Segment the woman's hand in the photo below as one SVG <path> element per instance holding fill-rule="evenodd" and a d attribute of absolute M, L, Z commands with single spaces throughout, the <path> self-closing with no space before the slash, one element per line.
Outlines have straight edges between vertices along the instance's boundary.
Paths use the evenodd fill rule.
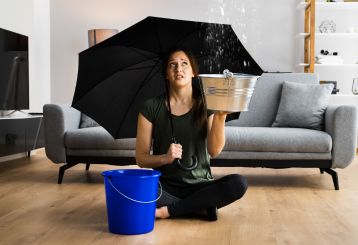
<path fill-rule="evenodd" d="M 169 148 L 166 154 L 166 156 L 168 164 L 172 164 L 175 159 L 177 158 L 181 159 L 182 157 L 182 145 L 178 144 L 176 144 L 172 143 Z"/>
<path fill-rule="evenodd" d="M 221 118 L 226 118 L 226 116 L 231 112 L 223 111 L 215 111 L 214 114 L 214 116 Z"/>
<path fill-rule="evenodd" d="M 157 168 L 164 165 L 171 164 L 175 158 L 182 158 L 182 146 L 179 144 L 171 144 L 169 148 L 167 153 L 165 153 L 158 155 L 151 155 L 152 140 L 153 124 L 140 113 L 139 112 L 138 121 L 137 133 L 136 144 L 136 160 L 139 167 L 146 168 Z"/>

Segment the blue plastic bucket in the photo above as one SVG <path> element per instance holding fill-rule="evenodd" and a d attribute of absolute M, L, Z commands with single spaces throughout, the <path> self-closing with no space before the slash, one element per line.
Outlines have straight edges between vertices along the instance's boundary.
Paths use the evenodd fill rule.
<path fill-rule="evenodd" d="M 116 234 L 130 235 L 147 233 L 153 230 L 154 226 L 155 217 L 156 201 L 160 198 L 161 192 L 158 198 L 158 183 L 161 172 L 153 170 L 131 169 L 121 170 L 112 170 L 103 172 L 105 187 L 109 231 Z"/>

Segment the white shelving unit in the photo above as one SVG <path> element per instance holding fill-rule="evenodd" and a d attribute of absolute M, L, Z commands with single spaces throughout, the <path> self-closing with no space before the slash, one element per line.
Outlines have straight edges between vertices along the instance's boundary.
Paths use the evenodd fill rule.
<path fill-rule="evenodd" d="M 316 6 L 317 10 L 358 10 L 358 7 L 357 2 L 316 2 Z"/>
<path fill-rule="evenodd" d="M 316 9 L 319 10 L 358 10 L 358 7 L 357 2 L 316 2 Z M 300 2 L 300 3 L 297 7 L 297 9 L 303 9 L 307 6 L 307 2 Z"/>
<path fill-rule="evenodd" d="M 315 33 L 315 37 L 319 39 L 320 38 L 357 38 L 358 40 L 358 33 Z M 298 37 L 303 38 L 310 35 L 309 33 L 299 33 Z"/>
<path fill-rule="evenodd" d="M 351 67 L 356 68 L 354 67 L 358 68 L 358 64 L 315 64 L 315 67 Z M 304 67 L 308 66 L 309 64 L 304 63 L 300 63 L 297 65 Z"/>
<path fill-rule="evenodd" d="M 336 52 L 343 58 L 343 64 L 339 63 L 315 64 L 309 68 L 320 77 L 320 80 L 329 81 L 337 81 L 337 88 L 341 91 L 336 95 L 332 95 L 331 104 L 351 104 L 358 107 L 358 95 L 353 95 L 351 90 L 353 78 L 358 76 L 358 2 L 319 2 L 312 0 L 312 4 L 315 4 L 312 13 L 315 14 L 311 17 L 314 22 L 314 30 L 306 29 L 306 33 L 302 32 L 297 35 L 297 38 L 307 41 L 312 40 L 314 44 L 314 50 L 307 50 L 313 54 L 310 55 L 318 56 L 321 50 L 326 50 L 330 52 Z M 319 26 L 325 20 L 332 20 L 336 25 L 336 33 L 320 33 Z M 304 10 L 310 7 L 311 2 L 300 2 L 297 8 L 304 14 Z M 303 62 L 303 56 L 297 66 L 299 71 L 303 71 L 303 68 L 308 69 L 310 64 Z M 306 16 L 305 21 L 311 21 Z M 313 59 L 307 59 L 308 62 Z M 353 31 L 349 30 L 353 28 Z M 311 35 L 314 35 L 312 39 Z"/>

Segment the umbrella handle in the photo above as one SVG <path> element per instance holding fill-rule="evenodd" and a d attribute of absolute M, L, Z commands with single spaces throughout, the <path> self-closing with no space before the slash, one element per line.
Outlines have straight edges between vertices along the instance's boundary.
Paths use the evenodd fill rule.
<path fill-rule="evenodd" d="M 196 168 L 197 168 L 198 164 L 198 162 L 197 157 L 193 155 L 192 158 L 192 163 L 193 161 L 192 165 L 191 165 L 187 167 L 182 165 L 180 160 L 181 159 L 177 158 L 172 162 L 175 164 L 181 169 L 186 171 L 190 171 Z M 172 135 L 171 142 L 175 144 L 177 143 L 177 142 L 175 137 L 173 136 Z"/>
<path fill-rule="evenodd" d="M 174 163 L 181 169 L 186 171 L 190 171 L 196 168 L 197 168 L 198 164 L 198 162 L 196 156 L 192 156 L 193 163 L 191 163 L 193 164 L 187 167 L 182 165 L 180 160 L 178 158 L 174 160 Z"/>

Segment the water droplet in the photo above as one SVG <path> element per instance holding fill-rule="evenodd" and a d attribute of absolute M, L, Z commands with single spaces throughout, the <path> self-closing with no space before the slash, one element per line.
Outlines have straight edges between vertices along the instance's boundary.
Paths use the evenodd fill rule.
<path fill-rule="evenodd" d="M 220 11 L 222 16 L 224 16 L 225 15 L 223 7 L 220 7 Z"/>

